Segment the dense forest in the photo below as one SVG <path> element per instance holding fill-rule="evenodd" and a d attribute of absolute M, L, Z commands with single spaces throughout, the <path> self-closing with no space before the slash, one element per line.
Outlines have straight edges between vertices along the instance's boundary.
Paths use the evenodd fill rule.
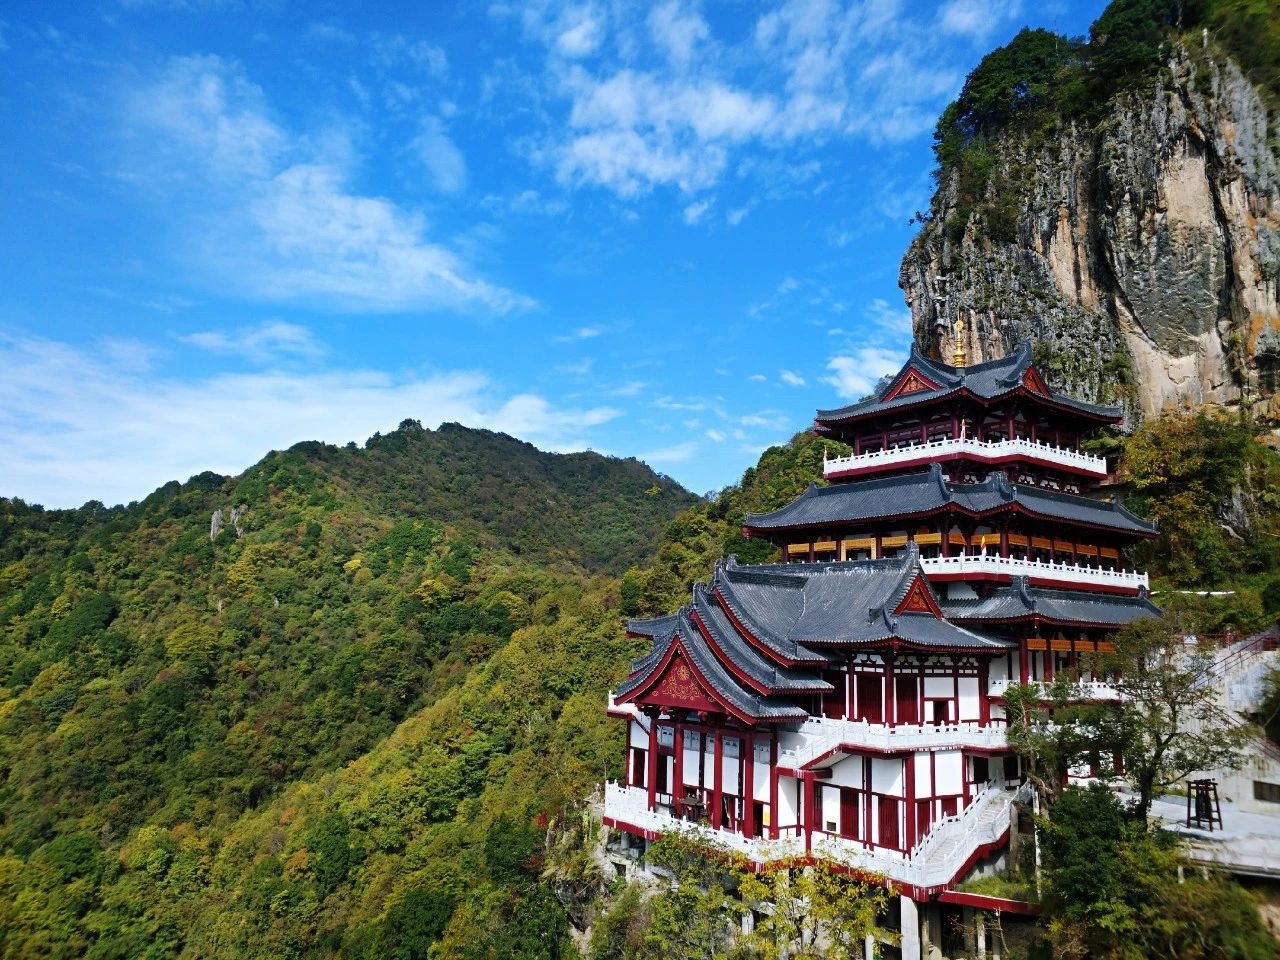
<path fill-rule="evenodd" d="M 525 507 L 473 497 L 452 507 L 421 478 L 427 458 L 473 465 L 444 471 L 458 488 L 517 498 L 581 458 L 552 458 L 491 434 L 447 428 L 434 436 L 411 423 L 357 451 L 305 445 L 271 456 L 238 479 L 204 475 L 166 487 L 131 507 L 50 511 L 1 500 L 0 627 L 0 956 L 427 957 L 574 956 L 570 931 L 594 925 L 595 938 L 579 944 L 591 956 L 701 956 L 674 918 L 687 914 L 697 882 L 655 898 L 612 887 L 589 853 L 598 835 L 584 803 L 603 779 L 620 775 L 622 726 L 604 716 L 604 696 L 641 651 L 624 633 L 625 616 L 671 610 L 726 552 L 751 562 L 771 559 L 766 546 L 740 537 L 742 513 L 781 506 L 821 474 L 822 450 L 844 451 L 807 433 L 765 452 L 758 465 L 713 500 L 698 501 L 635 463 L 590 459 L 598 502 L 551 493 L 581 511 L 567 524 L 584 529 L 601 513 L 648 516 L 652 553 L 619 576 L 566 559 L 590 554 L 572 528 L 549 537 L 508 522 Z M 1181 413 L 1113 443 L 1125 449 L 1137 506 L 1176 502 L 1199 521 L 1166 525 L 1169 542 L 1148 557 L 1156 574 L 1179 579 L 1199 569 L 1240 588 L 1236 598 L 1191 610 L 1205 625 L 1257 626 L 1280 613 L 1274 551 L 1223 551 L 1220 516 L 1270 536 L 1279 528 L 1277 460 L 1243 420 Z M 481 472 L 514 449 L 541 467 L 494 481 Z M 614 556 L 644 554 L 634 542 L 620 542 Z"/>

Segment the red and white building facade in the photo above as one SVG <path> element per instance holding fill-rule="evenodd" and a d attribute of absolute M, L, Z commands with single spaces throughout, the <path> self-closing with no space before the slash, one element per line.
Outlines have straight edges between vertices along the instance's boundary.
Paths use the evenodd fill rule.
<path fill-rule="evenodd" d="M 940 936 L 939 902 L 981 907 L 980 898 L 953 890 L 973 869 L 999 861 L 1009 842 L 1011 805 L 1025 794 L 1018 762 L 1007 746 L 1002 693 L 1012 683 L 1045 682 L 1068 670 L 1102 698 L 1113 694 L 1104 677 L 1089 677 L 1085 654 L 1104 649 L 1121 625 L 1159 612 L 1146 596 L 1146 575 L 1126 568 L 1125 551 L 1155 527 L 1095 492 L 1107 463 L 1078 450 L 1081 439 L 1122 417 L 1120 411 L 1065 398 L 1045 386 L 1025 345 L 1009 357 L 970 367 L 946 365 L 914 353 L 893 381 L 863 403 L 818 413 L 815 430 L 852 450 L 826 459 L 824 480 L 781 510 L 746 517 L 744 533 L 775 544 L 779 562 L 759 566 L 723 561 L 683 608 L 665 617 L 628 623 L 628 631 L 653 643 L 607 707 L 628 725 L 627 777 L 606 789 L 606 824 L 646 841 L 668 830 L 699 830 L 761 865 L 798 856 L 824 856 L 852 871 L 885 877 L 901 895 L 902 957 L 915 960 Z"/>

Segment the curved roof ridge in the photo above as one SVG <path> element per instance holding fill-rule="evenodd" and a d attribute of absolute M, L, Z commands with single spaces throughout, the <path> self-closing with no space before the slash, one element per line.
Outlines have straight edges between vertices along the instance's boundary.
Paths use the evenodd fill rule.
<path fill-rule="evenodd" d="M 768 660 L 740 636 L 729 620 L 729 636 L 716 621 L 721 618 L 728 620 L 702 584 L 694 586 L 693 613 L 722 651 L 737 667 L 774 692 L 783 691 L 829 691 L 833 689 L 831 684 L 817 676 L 786 669 Z"/>
<path fill-rule="evenodd" d="M 756 639 L 776 653 L 789 660 L 817 663 L 827 663 L 828 658 L 811 650 L 789 637 L 781 635 L 765 625 L 746 606 L 737 595 L 732 580 L 725 580 L 715 585 L 714 593 L 731 617 L 735 620 Z"/>
<path fill-rule="evenodd" d="M 1030 494 L 1032 499 L 1037 498 L 1074 506 L 1089 504 L 1097 509 L 1114 513 L 1129 520 L 1137 526 L 1155 532 L 1157 527 L 1154 521 L 1150 521 L 1135 514 L 1116 499 L 1100 500 L 1078 494 L 1071 494 L 1025 484 L 1014 484 L 1016 494 Z"/>

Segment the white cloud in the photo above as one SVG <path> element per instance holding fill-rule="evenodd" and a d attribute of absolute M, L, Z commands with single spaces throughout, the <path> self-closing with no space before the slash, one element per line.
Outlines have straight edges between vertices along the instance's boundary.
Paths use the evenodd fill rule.
<path fill-rule="evenodd" d="M 554 338 L 555 342 L 571 342 L 580 340 L 593 339 L 602 336 L 608 329 L 601 325 L 589 325 L 577 328 L 569 334 L 558 336 Z"/>
<path fill-rule="evenodd" d="M 780 379 L 786 384 L 797 387 L 803 387 L 806 383 L 805 379 L 792 371 L 783 369 L 779 372 Z"/>
<path fill-rule="evenodd" d="M 832 372 L 832 376 L 822 378 L 822 382 L 832 385 L 840 397 L 847 399 L 858 399 L 869 393 L 881 377 L 898 371 L 906 360 L 902 352 L 878 347 L 862 347 L 848 354 L 844 354 L 831 358 L 826 368 Z"/>
<path fill-rule="evenodd" d="M 745 38 L 724 29 L 714 30 L 693 4 L 670 0 L 647 6 L 589 4 L 563 7 L 539 0 L 521 6 L 496 3 L 489 8 L 497 18 L 519 19 L 527 36 L 544 46 L 548 56 L 538 98 L 552 119 L 566 117 L 564 133 L 547 133 L 529 155 L 552 168 L 563 184 L 601 186 L 627 199 L 664 186 L 688 192 L 714 187 L 732 162 L 765 156 L 795 170 L 813 162 L 804 152 L 834 139 L 868 138 L 874 141 L 901 141 L 928 131 L 961 77 L 956 70 L 943 67 L 949 34 L 975 30 L 971 0 L 952 0 L 940 15 L 932 5 L 908 5 L 899 0 L 782 0 L 759 16 Z M 762 180 L 770 163 L 757 165 L 755 177 Z M 992 19 L 1003 20 L 1010 13 L 1003 8 Z M 648 53 L 646 36 L 658 56 Z"/>
<path fill-rule="evenodd" d="M 574 376 L 584 376 L 591 372 L 594 365 L 594 358 L 584 358 L 582 360 L 560 364 L 555 367 L 556 372 L 563 374 Z"/>
<path fill-rule="evenodd" d="M 749 376 L 748 379 L 753 382 L 758 382 L 762 383 L 767 382 L 767 376 L 757 373 Z"/>
<path fill-rule="evenodd" d="M 698 451 L 698 445 L 695 440 L 649 451 L 638 456 L 639 460 L 651 465 L 686 462 L 692 459 Z"/>
<path fill-rule="evenodd" d="M 182 341 L 217 354 L 233 355 L 259 363 L 269 363 L 283 358 L 316 359 L 324 354 L 324 348 L 312 336 L 309 330 L 299 325 L 277 320 L 265 322 L 257 327 L 242 327 L 232 331 L 204 331 L 178 337 Z"/>
<path fill-rule="evenodd" d="M 712 199 L 704 199 L 690 204 L 685 207 L 683 211 L 683 219 L 685 224 L 690 225 L 694 225 L 702 221 L 707 213 L 711 208 L 714 202 Z"/>
<path fill-rule="evenodd" d="M 411 416 L 429 427 L 448 420 L 505 432 L 552 450 L 584 449 L 590 445 L 585 432 L 621 415 L 614 407 L 561 408 L 534 394 L 506 395 L 481 372 L 461 371 L 419 376 L 394 376 L 370 370 L 339 370 L 316 373 L 218 374 L 180 381 L 123 369 L 96 353 L 51 340 L 0 335 L 0 365 L 9 372 L 0 381 L 0 473 L 6 487 L 1 493 L 54 507 L 74 506 L 93 498 L 109 503 L 138 500 L 163 483 L 207 470 L 237 474 L 272 449 L 282 449 L 302 440 L 360 441 Z"/>
<path fill-rule="evenodd" d="M 739 418 L 738 422 L 743 426 L 774 430 L 786 429 L 791 422 L 787 416 L 770 412 L 746 415 Z"/>
<path fill-rule="evenodd" d="M 477 307 L 499 313 L 531 307 L 529 298 L 479 279 L 457 253 L 428 240 L 425 219 L 385 198 L 360 195 L 349 188 L 352 153 L 344 137 L 296 135 L 272 121 L 261 91 L 246 79 L 239 67 L 215 57 L 174 58 L 158 80 L 127 97 L 124 119 L 135 151 L 130 177 L 141 186 L 170 192 L 184 190 L 191 211 L 179 228 L 187 228 L 185 257 L 193 270 L 214 272 L 209 282 L 257 297 L 357 310 L 391 310 Z M 436 173 L 442 188 L 457 186 L 463 171 L 440 153 Z"/>
<path fill-rule="evenodd" d="M 466 162 L 461 152 L 445 132 L 442 122 L 437 118 L 430 118 L 424 122 L 422 133 L 414 140 L 413 145 L 421 161 L 438 189 L 445 193 L 457 193 L 465 187 L 467 179 Z"/>
<path fill-rule="evenodd" d="M 722 431 L 715 429 L 709 429 L 704 433 L 708 438 L 717 443 L 722 443 L 727 439 L 727 435 Z"/>
<path fill-rule="evenodd" d="M 750 211 L 751 207 L 748 205 L 733 209 L 727 212 L 726 217 L 727 224 L 731 227 L 736 227 L 743 221 Z"/>
<path fill-rule="evenodd" d="M 555 47 L 561 55 L 571 58 L 585 57 L 595 52 L 601 43 L 604 26 L 590 7 L 579 7 L 566 10 L 562 16 L 561 27 L 555 41 Z"/>
<path fill-rule="evenodd" d="M 943 5 L 939 12 L 939 23 L 942 29 L 949 33 L 964 35 L 976 41 L 985 40 L 999 25 L 1001 21 L 1017 16 L 1021 5 L 1017 2 L 1002 4 L 979 0 L 952 0 Z"/>
<path fill-rule="evenodd" d="M 882 298 L 874 298 L 868 307 L 866 313 L 876 327 L 897 338 L 910 337 L 912 333 L 912 316 L 910 310 L 905 307 L 894 307 Z"/>
<path fill-rule="evenodd" d="M 692 59 L 695 47 L 709 38 L 710 32 L 707 23 L 698 13 L 684 10 L 678 0 L 668 0 L 650 10 L 647 22 L 654 42 L 675 65 L 684 66 Z"/>

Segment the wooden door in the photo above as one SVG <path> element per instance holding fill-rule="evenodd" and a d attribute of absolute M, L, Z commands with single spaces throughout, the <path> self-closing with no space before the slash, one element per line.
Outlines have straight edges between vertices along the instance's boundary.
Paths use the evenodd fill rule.
<path fill-rule="evenodd" d="M 918 679 L 914 676 L 901 676 L 896 678 L 895 686 L 896 690 L 896 722 L 902 724 L 920 724 L 918 697 Z"/>
<path fill-rule="evenodd" d="M 898 797 L 879 795 L 876 798 L 878 806 L 879 834 L 879 845 L 885 847 L 897 850 L 901 850 L 901 844 L 899 826 L 899 812 L 901 801 Z"/>
<path fill-rule="evenodd" d="M 841 836 L 850 839 L 859 839 L 861 832 L 861 823 L 859 797 L 859 792 L 846 788 L 841 790 L 840 816 L 841 830 Z"/>
<path fill-rule="evenodd" d="M 857 718 L 866 720 L 870 723 L 883 723 L 883 688 L 881 675 L 876 674 L 856 674 Z"/>

